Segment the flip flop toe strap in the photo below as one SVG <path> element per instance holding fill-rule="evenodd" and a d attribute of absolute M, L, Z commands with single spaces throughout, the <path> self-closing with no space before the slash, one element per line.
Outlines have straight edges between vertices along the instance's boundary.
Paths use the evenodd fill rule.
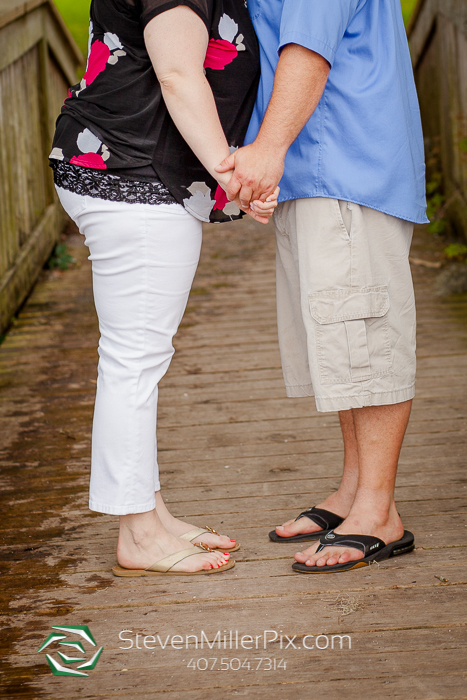
<path fill-rule="evenodd" d="M 174 566 L 181 561 L 191 556 L 200 554 L 200 551 L 193 551 L 193 547 L 172 554 L 160 560 L 146 569 L 148 571 L 153 571 L 157 572 L 164 573 L 168 572 Z"/>
<path fill-rule="evenodd" d="M 322 551 L 325 547 L 330 546 L 349 547 L 357 549 L 363 552 L 364 558 L 379 551 L 385 547 L 386 545 L 381 539 L 371 536 L 349 534 L 337 534 L 331 531 L 325 535 L 320 537 L 319 541 L 320 543 L 315 553 Z"/>
<path fill-rule="evenodd" d="M 180 539 L 183 539 L 190 542 L 197 537 L 201 535 L 205 535 L 206 533 L 205 529 L 199 528 L 195 528 L 184 534 L 179 536 Z"/>
<path fill-rule="evenodd" d="M 180 538 L 191 542 L 192 540 L 201 535 L 205 535 L 208 533 L 220 536 L 219 533 L 212 528 L 208 526 L 204 526 L 201 528 L 195 528 L 184 534 L 180 536 Z"/>
<path fill-rule="evenodd" d="M 313 507 L 304 511 L 295 519 L 296 521 L 304 517 L 308 518 L 318 525 L 319 525 L 321 529 L 326 530 L 333 529 L 337 527 L 343 522 L 343 518 L 327 510 Z"/>

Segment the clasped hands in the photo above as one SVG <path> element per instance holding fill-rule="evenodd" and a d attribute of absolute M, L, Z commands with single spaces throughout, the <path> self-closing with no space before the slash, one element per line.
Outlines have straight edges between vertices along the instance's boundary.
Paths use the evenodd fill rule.
<path fill-rule="evenodd" d="M 219 173 L 227 173 L 232 170 L 232 176 L 225 189 L 228 198 L 236 203 L 239 208 L 261 223 L 267 223 L 277 207 L 277 200 L 279 193 L 278 183 L 282 176 L 284 168 L 284 160 L 282 156 L 272 153 L 256 142 L 237 150 L 224 160 L 215 170 Z"/>

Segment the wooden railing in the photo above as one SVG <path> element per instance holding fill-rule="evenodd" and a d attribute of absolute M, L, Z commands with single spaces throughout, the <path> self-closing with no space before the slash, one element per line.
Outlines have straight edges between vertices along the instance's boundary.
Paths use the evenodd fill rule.
<path fill-rule="evenodd" d="M 453 233 L 467 238 L 467 0 L 419 0 L 408 28 L 413 63 L 419 98 L 428 157 L 432 155 L 435 148 L 439 151 L 440 172 L 446 201 L 444 215 L 449 222 Z"/>
<path fill-rule="evenodd" d="M 48 159 L 55 121 L 67 92 L 68 86 L 77 83 L 76 71 L 84 59 L 51 0 L 0 0 L 0 334 L 7 328 L 13 315 L 30 291 L 61 232 L 64 216 L 55 196 Z"/>

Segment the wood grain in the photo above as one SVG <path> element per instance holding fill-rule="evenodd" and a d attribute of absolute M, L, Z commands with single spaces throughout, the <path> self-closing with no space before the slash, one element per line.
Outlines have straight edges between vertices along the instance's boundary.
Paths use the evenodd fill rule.
<path fill-rule="evenodd" d="M 317 414 L 312 399 L 286 399 L 276 342 L 274 284 L 274 233 L 246 222 L 206 229 L 201 262 L 171 368 L 161 384 L 158 435 L 164 495 L 174 513 L 197 525 L 209 524 L 241 541 L 236 567 L 222 576 L 121 579 L 112 576 L 118 527 L 117 518 L 87 511 L 92 406 L 95 387 L 97 328 L 93 307 L 89 264 L 80 237 L 71 235 L 69 243 L 81 266 L 63 273 L 47 273 L 40 281 L 0 350 L 1 521 L 1 607 L 5 628 L 0 644 L 6 662 L 2 697 L 39 698 L 124 698 L 128 700 L 235 697 L 306 700 L 323 695 L 330 699 L 459 700 L 466 697 L 466 583 L 467 484 L 465 477 L 467 406 L 467 317 L 465 300 L 440 301 L 433 296 L 434 269 L 414 266 L 419 325 L 417 397 L 403 449 L 397 485 L 397 501 L 405 526 L 416 534 L 416 550 L 409 555 L 342 575 L 300 576 L 290 569 L 296 545 L 269 543 L 268 530 L 318 501 L 338 485 L 343 455 L 336 414 Z M 38 649 L 53 625 L 87 624 L 104 652 L 90 679 L 65 679 L 53 676 Z M 296 638 L 296 648 L 282 649 L 277 641 L 264 650 L 197 649 L 192 638 L 185 649 L 123 649 L 119 634 L 126 629 L 143 636 L 200 635 L 203 629 L 211 644 L 218 630 L 239 630 L 242 634 L 261 635 L 269 628 Z M 265 657 L 286 661 L 286 670 L 199 671 L 188 667 L 189 660 L 207 657 L 251 659 Z M 310 635 L 351 635 L 351 649 L 305 650 L 303 637 Z M 431 240 L 419 229 L 413 245 L 414 256 L 422 257 Z"/>

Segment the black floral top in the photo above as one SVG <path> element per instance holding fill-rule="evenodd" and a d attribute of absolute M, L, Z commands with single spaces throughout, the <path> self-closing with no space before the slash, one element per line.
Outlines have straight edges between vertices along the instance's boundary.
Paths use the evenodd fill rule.
<path fill-rule="evenodd" d="M 242 145 L 255 101 L 259 76 L 259 51 L 245 0 L 92 0 L 88 59 L 85 73 L 80 83 L 71 88 L 58 119 L 50 160 L 57 184 L 71 190 L 117 201 L 147 201 L 157 204 L 159 193 L 164 201 L 176 201 L 202 221 L 227 221 L 242 216 L 235 204 L 228 201 L 223 190 L 208 173 L 190 149 L 174 125 L 163 100 L 160 86 L 145 47 L 143 31 L 148 22 L 160 13 L 180 5 L 188 6 L 204 21 L 209 33 L 209 43 L 204 66 L 207 79 L 212 89 L 223 128 L 232 151 Z"/>

